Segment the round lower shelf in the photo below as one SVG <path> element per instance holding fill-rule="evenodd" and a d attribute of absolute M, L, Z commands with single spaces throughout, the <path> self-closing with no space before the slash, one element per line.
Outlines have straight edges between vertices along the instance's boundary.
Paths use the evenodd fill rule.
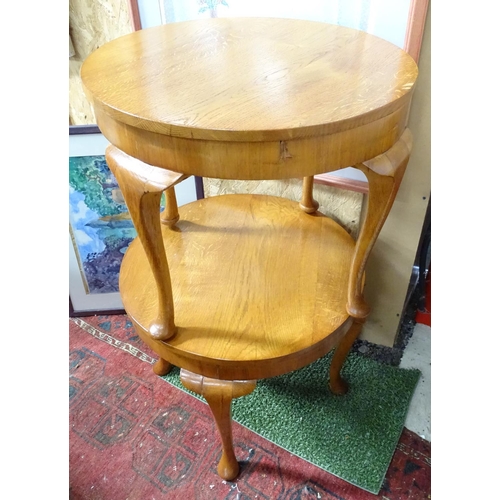
<path fill-rule="evenodd" d="M 305 214 L 296 202 L 277 197 L 258 195 L 224 195 L 196 201 L 179 208 L 180 219 L 175 228 L 162 227 L 163 240 L 170 270 L 175 311 L 176 335 L 167 341 L 156 341 L 149 336 L 148 327 L 156 317 L 158 305 L 156 284 L 142 246 L 138 238 L 131 244 L 124 258 L 120 274 L 120 289 L 125 309 L 145 342 L 163 358 L 178 366 L 205 376 L 222 379 L 251 379 L 275 376 L 304 366 L 331 350 L 351 325 L 351 320 L 346 311 L 349 270 L 355 242 L 341 226 L 321 213 Z"/>

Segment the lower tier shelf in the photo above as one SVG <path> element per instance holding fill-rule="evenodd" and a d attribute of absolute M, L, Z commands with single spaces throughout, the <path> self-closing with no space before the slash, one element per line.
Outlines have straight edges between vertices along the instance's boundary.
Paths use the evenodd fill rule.
<path fill-rule="evenodd" d="M 225 195 L 195 201 L 179 208 L 180 219 L 175 228 L 162 227 L 162 235 L 170 271 L 175 312 L 176 335 L 166 341 L 155 340 L 148 334 L 148 327 L 158 314 L 157 289 L 150 266 L 140 241 L 135 239 L 124 257 L 120 274 L 120 290 L 125 309 L 145 342 L 162 357 L 173 364 L 207 377 L 245 380 L 270 377 L 303 367 L 331 350 L 350 327 L 352 320 L 346 312 L 348 276 L 355 242 L 341 226 L 321 213 L 305 214 L 296 203 L 283 198 L 259 195 Z"/>

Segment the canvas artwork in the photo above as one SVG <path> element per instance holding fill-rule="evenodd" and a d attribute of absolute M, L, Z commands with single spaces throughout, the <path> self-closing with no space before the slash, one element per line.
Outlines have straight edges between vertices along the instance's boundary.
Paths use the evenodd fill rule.
<path fill-rule="evenodd" d="M 122 258 L 132 240 L 137 236 L 121 192 L 114 176 L 107 165 L 104 155 L 95 156 L 77 156 L 69 158 L 69 183 L 70 231 L 84 286 L 87 294 L 100 294 L 118 292 L 118 279 Z"/>

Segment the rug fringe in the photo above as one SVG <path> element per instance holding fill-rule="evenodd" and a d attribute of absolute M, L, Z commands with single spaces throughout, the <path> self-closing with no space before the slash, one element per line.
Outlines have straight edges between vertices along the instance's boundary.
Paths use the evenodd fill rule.
<path fill-rule="evenodd" d="M 132 355 L 137 358 L 150 364 L 156 363 L 156 359 L 143 352 L 132 345 L 121 341 L 104 332 L 97 329 L 80 318 L 69 318 L 82 329 L 96 338 L 105 342 Z"/>

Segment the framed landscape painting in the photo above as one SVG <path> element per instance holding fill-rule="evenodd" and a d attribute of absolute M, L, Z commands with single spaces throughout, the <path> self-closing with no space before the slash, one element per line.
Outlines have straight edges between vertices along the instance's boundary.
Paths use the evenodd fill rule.
<path fill-rule="evenodd" d="M 69 284 L 70 316 L 80 316 L 101 313 L 124 313 L 118 289 L 118 279 L 122 258 L 130 243 L 137 235 L 116 180 L 107 165 L 104 154 L 108 143 L 96 125 L 69 126 Z"/>
<path fill-rule="evenodd" d="M 137 235 L 117 181 L 107 165 L 105 158 L 105 151 L 109 143 L 96 125 L 80 125 L 69 127 L 69 307 L 70 316 L 84 316 L 98 314 L 120 314 L 125 313 L 119 292 L 118 281 L 122 259 L 129 245 Z M 178 207 L 204 197 L 202 179 L 192 176 L 175 186 Z M 164 198 L 161 199 L 160 212 L 164 207 Z"/>

